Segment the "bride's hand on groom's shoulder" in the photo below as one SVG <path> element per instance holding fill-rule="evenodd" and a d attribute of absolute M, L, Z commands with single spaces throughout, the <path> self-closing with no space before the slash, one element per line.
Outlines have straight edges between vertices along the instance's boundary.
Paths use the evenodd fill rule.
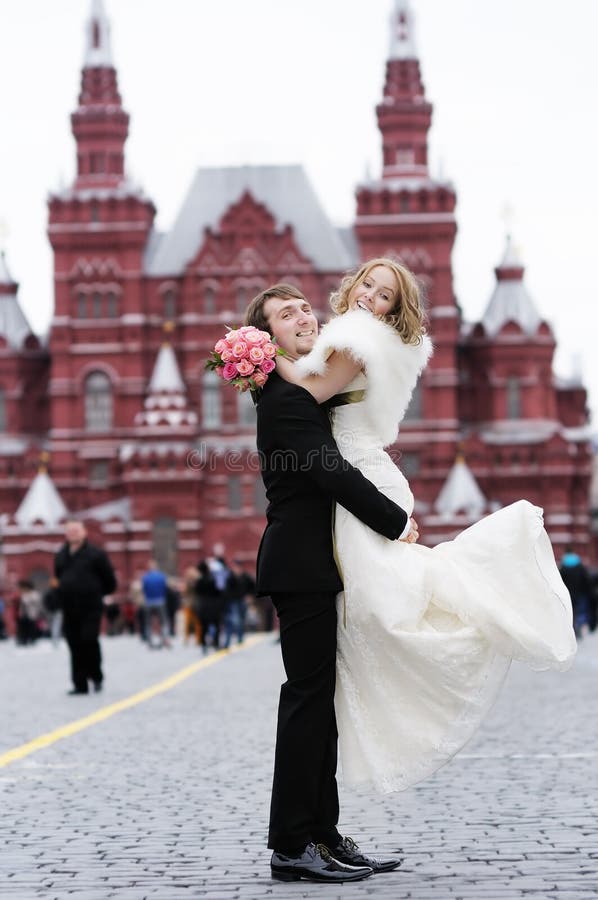
<path fill-rule="evenodd" d="M 410 543 L 415 543 L 419 538 L 419 527 L 415 519 L 410 518 L 411 528 L 407 536 L 401 539 L 401 542 Z"/>

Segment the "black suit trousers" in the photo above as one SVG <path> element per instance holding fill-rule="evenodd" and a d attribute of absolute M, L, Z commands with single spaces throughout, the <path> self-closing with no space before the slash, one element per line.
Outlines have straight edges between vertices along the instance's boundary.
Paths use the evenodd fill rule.
<path fill-rule="evenodd" d="M 299 851 L 310 841 L 335 846 L 341 838 L 336 828 L 339 814 L 339 805 L 336 778 L 338 736 L 334 705 L 336 670 L 336 592 L 294 593 L 273 593 L 272 599 L 280 620 L 281 649 L 287 680 L 281 687 L 279 707 L 268 847 L 283 852 Z"/>
<path fill-rule="evenodd" d="M 100 627 L 101 616 L 92 616 L 87 619 L 72 618 L 65 615 L 63 627 L 63 633 L 69 647 L 71 659 L 71 676 L 75 689 L 81 691 L 88 691 L 88 680 L 98 683 L 102 683 L 103 677 L 101 665 L 101 651 L 98 638 Z"/>

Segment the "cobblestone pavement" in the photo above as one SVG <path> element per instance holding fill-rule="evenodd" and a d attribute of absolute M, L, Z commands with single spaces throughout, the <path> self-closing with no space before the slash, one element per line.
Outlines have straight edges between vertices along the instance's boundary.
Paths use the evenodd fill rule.
<path fill-rule="evenodd" d="M 598 770 L 596 687 L 598 680 L 598 634 L 582 642 L 575 666 L 568 674 L 536 673 L 514 665 L 500 699 L 478 735 L 458 757 L 428 781 L 402 794 L 387 797 L 341 794 L 342 829 L 369 849 L 391 854 L 402 846 L 406 860 L 401 870 L 342 887 L 271 882 L 265 845 L 277 697 L 282 674 L 279 649 L 270 636 L 241 652 L 231 653 L 171 689 L 0 770 L 3 848 L 0 857 L 0 896 L 25 900 L 79 897 L 88 900 L 197 897 L 212 900 L 293 900 L 323 896 L 328 900 L 375 897 L 397 900 L 486 900 L 520 898 L 598 898 L 598 828 L 595 811 Z M 194 646 L 150 651 L 133 637 L 104 639 L 106 689 L 103 694 L 67 698 L 67 651 L 42 642 L 31 649 L 1 643 L 2 689 L 1 753 L 159 681 L 200 657 Z"/>

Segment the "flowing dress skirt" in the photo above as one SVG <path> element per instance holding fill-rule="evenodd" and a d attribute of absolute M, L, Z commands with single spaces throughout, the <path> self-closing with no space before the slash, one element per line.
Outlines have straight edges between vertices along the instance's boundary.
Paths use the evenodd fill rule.
<path fill-rule="evenodd" d="M 343 780 L 348 786 L 373 788 L 385 792 L 401 790 L 429 776 L 449 760 L 472 736 L 497 696 L 512 659 L 523 660 L 535 669 L 567 669 L 576 652 L 570 597 L 560 577 L 549 540 L 543 527 L 542 510 L 523 499 L 492 514 L 462 532 L 456 539 L 431 548 L 390 541 L 372 531 L 339 505 L 335 513 L 335 543 L 345 589 L 339 596 L 336 706 Z M 411 513 L 414 499 L 405 478 L 382 448 L 360 455 L 354 446 L 351 461 L 385 493 Z"/>

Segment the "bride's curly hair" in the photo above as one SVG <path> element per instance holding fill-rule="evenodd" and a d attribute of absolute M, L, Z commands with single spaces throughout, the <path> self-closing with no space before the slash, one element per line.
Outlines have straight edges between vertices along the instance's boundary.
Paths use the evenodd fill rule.
<path fill-rule="evenodd" d="M 399 287 L 393 306 L 389 312 L 380 318 L 396 330 L 405 344 L 418 345 L 426 332 L 426 319 L 422 289 L 414 274 L 407 267 L 389 258 L 381 257 L 367 261 L 356 271 L 344 275 L 338 290 L 330 295 L 330 303 L 335 313 L 340 315 L 348 311 L 351 292 L 366 279 L 372 269 L 378 266 L 385 266 L 394 273 Z"/>

